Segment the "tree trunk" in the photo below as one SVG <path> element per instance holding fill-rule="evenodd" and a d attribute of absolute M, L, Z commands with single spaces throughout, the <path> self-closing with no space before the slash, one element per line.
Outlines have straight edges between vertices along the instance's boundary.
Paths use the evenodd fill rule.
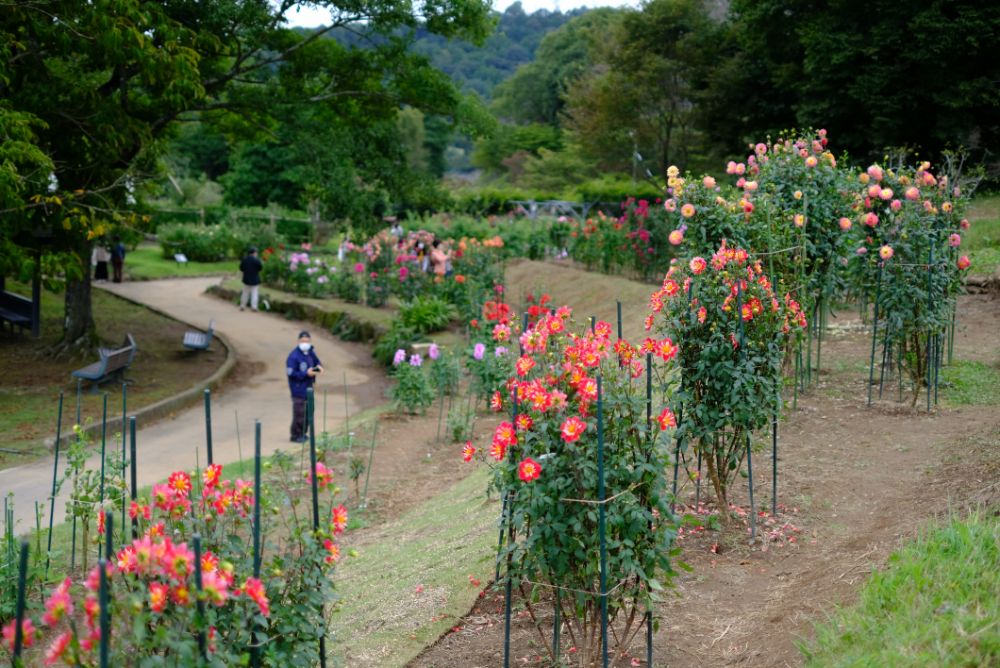
<path fill-rule="evenodd" d="M 89 259 L 90 255 L 88 245 L 84 245 L 77 256 L 82 266 L 68 269 L 65 293 L 65 309 L 64 334 L 61 346 L 64 350 L 69 348 L 86 350 L 96 348 L 97 341 L 96 328 L 92 308 L 92 291 Z"/>

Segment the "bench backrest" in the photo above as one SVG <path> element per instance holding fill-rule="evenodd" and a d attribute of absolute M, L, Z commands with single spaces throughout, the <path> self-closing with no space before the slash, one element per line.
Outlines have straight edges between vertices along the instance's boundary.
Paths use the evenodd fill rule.
<path fill-rule="evenodd" d="M 104 374 L 109 374 L 129 366 L 132 356 L 134 353 L 134 348 L 121 348 L 109 352 L 106 357 L 104 370 Z"/>
<path fill-rule="evenodd" d="M 6 292 L 0 292 L 0 307 L 5 308 L 19 315 L 30 317 L 32 310 L 32 301 L 29 299 L 17 294 L 4 291 Z"/>

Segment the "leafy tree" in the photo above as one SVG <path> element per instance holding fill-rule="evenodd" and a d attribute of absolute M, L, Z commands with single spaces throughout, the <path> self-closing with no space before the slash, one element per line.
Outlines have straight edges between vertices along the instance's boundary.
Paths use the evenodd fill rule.
<path fill-rule="evenodd" d="M 622 16 L 620 9 L 600 8 L 575 17 L 562 26 L 545 35 L 538 47 L 533 61 L 520 66 L 513 75 L 499 84 L 493 92 L 493 108 L 502 119 L 518 124 L 545 123 L 559 127 L 564 106 L 566 91 L 572 82 L 591 68 L 599 51 L 599 45 L 613 33 Z"/>
<path fill-rule="evenodd" d="M 418 26 L 441 36 L 484 40 L 490 29 L 489 4 L 481 0 L 451 0 L 415 5 L 378 0 L 315 0 L 311 4 L 331 9 L 331 25 L 311 32 L 292 31 L 282 26 L 293 0 L 276 3 L 235 0 L 158 2 L 151 0 L 27 0 L 5 6 L 0 18 L 0 123 L 5 139 L 24 143 L 11 149 L 15 159 L 4 163 L 1 196 L 10 201 L 0 236 L 5 247 L 36 245 L 68 254 L 64 342 L 69 345 L 91 345 L 95 339 L 90 294 L 89 261 L 92 239 L 138 222 L 126 212 L 134 185 L 154 171 L 157 153 L 176 120 L 198 113 L 209 121 L 222 116 L 233 128 L 265 132 L 293 106 L 322 110 L 350 125 L 393 116 L 400 104 L 419 102 L 437 113 L 454 113 L 463 106 L 455 88 L 422 57 L 407 52 L 408 39 L 395 33 Z M 349 28 L 364 36 L 387 38 L 367 49 L 350 48 L 320 38 L 338 28 Z M 306 190 L 324 185 L 318 178 Z"/>
<path fill-rule="evenodd" d="M 566 124 L 585 153 L 607 169 L 628 171 L 636 151 L 651 159 L 661 175 L 669 164 L 685 164 L 700 146 L 694 122 L 696 111 L 694 101 L 697 85 L 712 61 L 720 25 L 710 14 L 707 0 L 652 0 L 639 11 L 626 12 L 602 56 L 602 63 L 574 82 L 567 94 Z"/>
<path fill-rule="evenodd" d="M 827 128 L 838 145 L 857 157 L 878 158 L 887 147 L 920 147 L 929 158 L 950 146 L 965 145 L 980 159 L 1000 143 L 1000 95 L 993 52 L 1000 39 L 1000 15 L 994 6 L 969 0 L 919 1 L 904 4 L 875 0 L 860 9 L 848 0 L 732 0 L 727 34 L 719 42 L 719 66 L 707 77 L 700 101 L 699 125 L 714 143 L 732 152 L 750 140 L 797 125 Z"/>

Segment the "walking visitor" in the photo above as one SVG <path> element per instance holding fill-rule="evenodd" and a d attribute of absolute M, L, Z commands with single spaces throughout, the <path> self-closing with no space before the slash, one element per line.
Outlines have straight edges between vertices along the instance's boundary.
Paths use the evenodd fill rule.
<path fill-rule="evenodd" d="M 258 311 L 259 291 L 259 286 L 261 282 L 260 274 L 263 268 L 262 263 L 257 256 L 257 249 L 253 247 L 249 247 L 247 255 L 241 261 L 239 268 L 242 273 L 242 288 L 240 300 L 240 310 L 243 311 L 247 305 L 248 300 L 253 311 Z"/>

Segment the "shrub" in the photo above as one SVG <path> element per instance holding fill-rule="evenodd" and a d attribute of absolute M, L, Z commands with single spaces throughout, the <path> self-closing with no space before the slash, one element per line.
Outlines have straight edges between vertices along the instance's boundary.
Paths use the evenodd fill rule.
<path fill-rule="evenodd" d="M 427 408 L 433 404 L 436 395 L 425 370 L 423 360 L 419 354 L 407 356 L 405 350 L 400 349 L 395 352 L 393 363 L 394 369 L 393 375 L 396 382 L 389 393 L 397 409 L 410 414 L 425 413 Z"/>
<path fill-rule="evenodd" d="M 457 315 L 457 311 L 453 305 L 438 297 L 431 296 L 427 297 L 418 297 L 412 301 L 401 305 L 399 312 L 399 320 L 406 326 L 421 334 L 427 334 L 445 329 Z"/>

